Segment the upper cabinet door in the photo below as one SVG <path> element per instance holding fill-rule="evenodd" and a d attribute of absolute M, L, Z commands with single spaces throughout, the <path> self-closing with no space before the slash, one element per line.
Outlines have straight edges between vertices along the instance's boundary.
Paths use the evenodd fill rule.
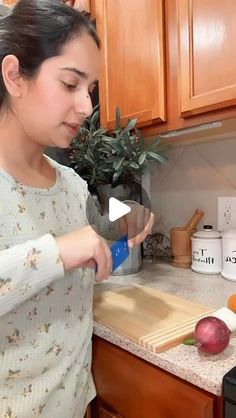
<path fill-rule="evenodd" d="M 126 122 L 128 118 L 137 117 L 139 124 L 150 124 L 155 120 L 165 121 L 165 81 L 164 58 L 164 13 L 162 0 L 93 0 L 94 12 L 96 19 L 96 27 L 102 43 L 101 54 L 101 73 L 99 83 L 99 89 L 101 124 L 109 128 L 115 125 L 115 109 L 118 105 L 121 110 L 122 122 Z"/>
<path fill-rule="evenodd" d="M 236 0 L 224 0 L 220 1 L 210 0 L 178 0 L 179 30 L 180 74 L 181 115 L 186 116 L 220 108 L 236 104 L 236 26 L 235 22 L 236 16 Z"/>

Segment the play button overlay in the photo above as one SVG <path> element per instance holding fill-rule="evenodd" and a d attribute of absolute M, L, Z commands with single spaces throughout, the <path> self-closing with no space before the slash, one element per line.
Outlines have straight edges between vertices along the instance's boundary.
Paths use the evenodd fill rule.
<path fill-rule="evenodd" d="M 109 219 L 112 223 L 113 222 L 122 217 L 128 213 L 131 212 L 131 207 L 121 202 L 115 198 L 113 197 L 112 196 L 109 200 Z"/>
<path fill-rule="evenodd" d="M 143 231 L 149 220 L 151 206 L 149 196 L 145 190 L 140 184 L 134 182 L 128 185 L 129 192 L 121 185 L 117 187 L 119 189 L 106 186 L 93 195 L 89 194 L 86 203 L 86 216 L 89 224 L 100 236 L 109 241 L 115 241 L 119 239 L 123 233 L 121 233 L 118 225 L 123 225 L 122 218 L 127 215 L 131 227 L 129 230 L 129 238 L 133 238 Z M 145 208 L 140 215 L 140 203 Z"/>

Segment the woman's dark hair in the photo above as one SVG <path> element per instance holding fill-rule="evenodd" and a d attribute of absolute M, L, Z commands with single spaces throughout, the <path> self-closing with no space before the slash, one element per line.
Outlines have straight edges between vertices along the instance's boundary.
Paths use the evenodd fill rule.
<path fill-rule="evenodd" d="M 65 44 L 74 37 L 87 33 L 92 37 L 99 49 L 100 47 L 100 40 L 92 23 L 87 16 L 57 0 L 19 0 L 17 4 L 12 8 L 8 15 L 0 19 L 0 66 L 4 57 L 10 54 L 14 55 L 18 58 L 20 65 L 20 73 L 28 78 L 32 78 L 37 72 L 43 61 L 49 58 L 60 54 Z M 7 90 L 2 75 L 0 71 L 0 108 L 9 106 Z"/>

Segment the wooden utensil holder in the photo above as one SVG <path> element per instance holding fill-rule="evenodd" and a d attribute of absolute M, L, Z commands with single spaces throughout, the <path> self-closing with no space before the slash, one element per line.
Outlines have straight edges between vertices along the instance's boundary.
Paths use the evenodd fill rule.
<path fill-rule="evenodd" d="M 191 237 L 196 230 L 197 229 L 187 230 L 183 227 L 175 227 L 170 229 L 170 233 L 171 249 L 173 257 L 172 265 L 176 267 L 187 268 L 191 267 L 192 260 Z"/>

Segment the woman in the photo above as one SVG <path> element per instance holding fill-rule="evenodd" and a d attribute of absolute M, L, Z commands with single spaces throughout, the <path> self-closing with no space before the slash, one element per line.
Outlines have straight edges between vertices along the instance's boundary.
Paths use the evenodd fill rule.
<path fill-rule="evenodd" d="M 0 396 L 0 417 L 27 418 L 38 416 L 50 418 L 83 417 L 88 403 L 96 396 L 90 370 L 91 363 L 92 303 L 94 279 L 101 280 L 108 278 L 112 265 L 111 254 L 104 240 L 88 223 L 85 206 L 88 196 L 87 184 L 71 169 L 60 165 L 43 154 L 46 146 L 67 148 L 79 127 L 92 111 L 90 93 L 98 77 L 99 65 L 99 40 L 93 27 L 86 18 L 77 11 L 56 0 L 20 0 L 9 15 L 0 20 L 0 59 L 1 63 L 0 86 L 0 294 L 0 337 L 1 359 Z M 136 236 L 133 232 L 134 222 L 129 216 L 123 219 L 122 230 L 132 234 L 129 246 L 139 244 L 151 230 L 154 215 L 138 209 L 138 222 L 146 217 L 146 228 Z M 94 222 L 102 234 L 112 235 L 111 224 L 94 212 Z M 96 264 L 96 276 L 93 268 Z"/>

